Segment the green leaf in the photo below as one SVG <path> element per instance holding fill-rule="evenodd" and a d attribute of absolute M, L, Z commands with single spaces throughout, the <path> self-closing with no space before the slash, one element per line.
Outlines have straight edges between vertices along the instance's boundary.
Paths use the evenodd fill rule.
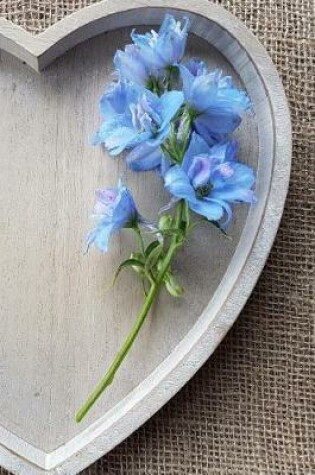
<path fill-rule="evenodd" d="M 122 262 L 119 266 L 115 274 L 114 281 L 115 282 L 121 271 L 126 268 L 130 267 L 137 272 L 139 272 L 144 269 L 144 263 L 139 260 L 134 258 L 130 258 Z"/>
<path fill-rule="evenodd" d="M 144 258 L 142 253 L 138 252 L 133 252 L 132 254 L 131 252 L 130 259 L 134 259 L 143 263 L 144 265 Z"/>
<path fill-rule="evenodd" d="M 122 270 L 126 268 L 131 267 L 135 272 L 140 273 L 144 273 L 144 263 L 137 259 L 133 258 L 129 258 L 121 263 L 114 275 L 111 282 L 105 287 L 105 292 L 109 291 L 114 285 Z"/>
<path fill-rule="evenodd" d="M 154 241 L 150 243 L 147 247 L 145 251 L 145 257 L 148 258 L 150 254 L 154 251 L 154 249 L 160 245 L 160 242 L 158 241 Z"/>

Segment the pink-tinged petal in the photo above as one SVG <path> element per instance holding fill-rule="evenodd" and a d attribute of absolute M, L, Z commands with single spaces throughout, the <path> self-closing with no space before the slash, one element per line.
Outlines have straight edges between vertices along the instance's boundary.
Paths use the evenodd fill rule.
<path fill-rule="evenodd" d="M 118 195 L 117 189 L 112 188 L 108 188 L 106 189 L 97 189 L 95 192 L 96 199 L 101 202 L 105 204 L 110 204 L 114 203 Z"/>
<path fill-rule="evenodd" d="M 229 163 L 223 163 L 216 167 L 216 172 L 217 172 L 223 177 L 221 178 L 227 179 L 233 177 L 234 173 L 235 173 L 233 168 L 232 167 Z"/>
<path fill-rule="evenodd" d="M 184 159 L 182 165 L 183 170 L 187 172 L 191 165 L 194 158 L 195 157 L 199 155 L 209 155 L 211 151 L 211 149 L 205 140 L 200 136 L 194 132 L 193 131 L 190 141 L 189 146 L 185 154 Z"/>
<path fill-rule="evenodd" d="M 195 189 L 208 183 L 210 178 L 213 164 L 213 161 L 206 156 L 197 156 L 194 157 L 191 165 L 188 171 L 188 176 L 192 184 Z"/>

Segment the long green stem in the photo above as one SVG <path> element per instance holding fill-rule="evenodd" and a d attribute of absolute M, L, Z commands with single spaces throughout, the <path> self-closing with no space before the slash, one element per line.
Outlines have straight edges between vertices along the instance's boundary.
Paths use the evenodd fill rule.
<path fill-rule="evenodd" d="M 108 386 L 112 383 L 116 373 L 120 367 L 134 342 L 159 291 L 165 275 L 169 268 L 172 260 L 177 250 L 182 244 L 182 242 L 178 242 L 178 237 L 174 234 L 167 253 L 163 260 L 162 266 L 156 278 L 154 283 L 152 283 L 150 290 L 138 315 L 130 332 L 119 351 L 116 355 L 114 360 L 106 373 L 90 395 L 85 403 L 76 414 L 76 422 L 81 422 L 84 417 L 99 398 Z M 184 202 L 180 201 L 177 206 L 175 220 L 175 227 L 179 227 L 183 217 L 184 207 Z"/>
<path fill-rule="evenodd" d="M 145 251 L 145 248 L 143 238 L 140 230 L 138 226 L 138 225 L 132 229 L 135 231 L 137 237 L 139 248 L 142 254 L 144 255 Z"/>

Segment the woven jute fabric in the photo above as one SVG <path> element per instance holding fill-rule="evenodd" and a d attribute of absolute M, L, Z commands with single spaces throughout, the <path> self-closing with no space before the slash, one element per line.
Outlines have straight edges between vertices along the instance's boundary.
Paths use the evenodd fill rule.
<path fill-rule="evenodd" d="M 290 105 L 293 125 L 293 165 L 290 189 L 282 223 L 274 246 L 264 271 L 248 303 L 231 331 L 212 357 L 179 394 L 140 429 L 110 453 L 84 471 L 83 475 L 315 475 L 315 360 L 314 356 L 315 280 L 315 73 L 314 65 L 315 27 L 313 0 L 222 0 L 221 4 L 245 23 L 266 47 L 274 62 L 282 79 Z M 0 0 L 0 15 L 36 34 L 67 15 L 90 4 L 94 0 Z M 0 469 L 0 475 L 6 475 L 6 471 Z"/>

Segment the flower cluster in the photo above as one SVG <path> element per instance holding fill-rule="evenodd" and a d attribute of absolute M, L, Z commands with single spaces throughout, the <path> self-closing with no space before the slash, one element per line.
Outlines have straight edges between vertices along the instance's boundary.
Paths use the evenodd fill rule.
<path fill-rule="evenodd" d="M 102 381 L 76 416 L 80 421 L 103 391 L 110 384 L 138 333 L 160 288 L 164 287 L 172 296 L 179 297 L 183 290 L 176 280 L 171 265 L 175 253 L 185 242 L 192 229 L 201 221 L 210 222 L 224 230 L 232 219 L 232 204 L 237 203 L 255 203 L 256 199 L 253 189 L 255 181 L 254 171 L 248 166 L 239 162 L 237 157 L 238 145 L 232 134 L 240 124 L 244 114 L 252 108 L 246 92 L 236 87 L 231 77 L 225 76 L 218 70 L 210 71 L 206 63 L 197 59 L 184 60 L 189 27 L 189 18 L 178 21 L 171 15 L 167 15 L 159 31 L 152 31 L 145 34 L 139 34 L 133 31 L 131 35 L 132 43 L 116 53 L 114 59 L 117 79 L 105 91 L 100 101 L 101 125 L 94 138 L 94 144 L 103 144 L 112 157 L 125 153 L 127 167 L 136 172 L 156 171 L 170 195 L 169 204 L 163 208 L 157 224 L 151 225 L 140 215 L 130 191 L 120 182 L 117 188 L 96 191 L 96 203 L 93 216 L 96 220 L 96 227 L 88 234 L 88 246 L 93 244 L 103 252 L 107 251 L 110 236 L 124 228 L 129 228 L 136 233 L 139 249 L 120 265 L 117 272 L 126 267 L 136 271 L 142 280 L 145 296 L 145 302 L 128 337 Z M 149 227 L 153 240 L 147 243 L 141 226 Z M 199 220 L 193 219 L 196 214 L 200 216 Z M 169 212 L 174 207 L 174 213 Z"/>

